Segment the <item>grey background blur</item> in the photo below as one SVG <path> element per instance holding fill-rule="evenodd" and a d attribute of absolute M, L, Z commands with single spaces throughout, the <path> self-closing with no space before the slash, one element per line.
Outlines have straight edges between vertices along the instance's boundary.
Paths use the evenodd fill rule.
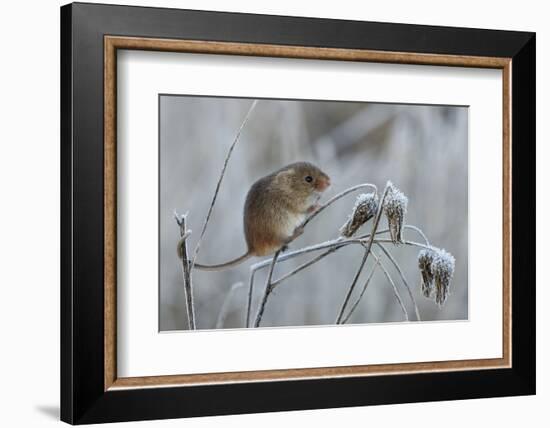
<path fill-rule="evenodd" d="M 441 310 L 434 302 L 423 297 L 420 291 L 420 274 L 417 267 L 418 248 L 406 246 L 388 247 L 401 266 L 416 298 L 423 321 L 468 319 L 468 111 L 466 107 L 408 105 L 322 101 L 260 100 L 252 113 L 230 160 L 207 232 L 202 243 L 198 261 L 207 264 L 222 263 L 246 251 L 242 222 L 242 211 L 247 190 L 256 179 L 290 162 L 305 160 L 315 163 L 331 176 L 332 186 L 320 202 L 350 186 L 365 182 L 375 183 L 381 191 L 389 179 L 409 197 L 406 223 L 420 227 L 434 246 L 444 248 L 456 257 L 456 267 L 449 298 Z M 188 227 L 194 231 L 189 240 L 190 248 L 195 248 L 227 151 L 252 102 L 248 99 L 160 95 L 160 156 L 159 257 L 160 331 L 188 329 L 180 262 L 175 253 L 180 232 L 173 218 L 174 211 L 189 212 Z M 356 246 L 348 246 L 281 284 L 269 300 L 261 326 L 332 325 L 362 256 L 362 250 Z M 220 272 L 193 271 L 194 292 L 198 329 L 243 328 L 246 308 L 249 266 L 258 259 L 252 259 L 237 267 Z M 350 323 L 394 322 L 403 320 L 403 314 L 382 272 L 378 269 Z M 307 226 L 306 232 L 290 245 L 292 249 L 334 238 L 347 218 L 355 201 L 355 193 L 337 202 Z M 391 263 L 386 263 L 413 319 L 414 315 L 409 297 Z M 255 314 L 265 283 L 264 269 L 256 278 L 252 313 Z M 278 265 L 274 276 L 291 270 L 309 258 L 305 256 Z M 405 238 L 422 241 L 414 232 L 406 231 Z M 371 261 L 363 272 L 363 281 L 370 271 Z M 384 217 L 380 226 L 387 227 Z"/>

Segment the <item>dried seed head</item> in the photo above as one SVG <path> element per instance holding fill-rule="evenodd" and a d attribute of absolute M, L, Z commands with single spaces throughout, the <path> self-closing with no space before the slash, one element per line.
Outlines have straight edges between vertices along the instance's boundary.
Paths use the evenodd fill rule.
<path fill-rule="evenodd" d="M 408 198 L 397 188 L 390 182 L 388 182 L 388 188 L 386 196 L 384 200 L 384 212 L 388 220 L 388 223 L 391 239 L 395 245 L 402 242 L 402 230 L 408 203 Z"/>
<path fill-rule="evenodd" d="M 434 277 L 432 271 L 432 267 L 434 251 L 430 249 L 424 249 L 419 252 L 418 258 L 418 265 L 421 272 L 422 281 L 421 286 L 422 292 L 425 297 L 429 298 L 433 297 L 434 289 Z"/>
<path fill-rule="evenodd" d="M 434 275 L 435 289 L 435 301 L 440 307 L 444 304 L 449 294 L 450 283 L 454 273 L 455 265 L 455 258 L 449 253 L 442 249 L 439 249 L 436 253 L 432 265 L 432 270 Z"/>
<path fill-rule="evenodd" d="M 436 303 L 441 307 L 445 302 L 449 294 L 450 287 L 450 283 L 454 273 L 455 263 L 455 258 L 449 253 L 443 249 L 433 248 L 421 250 L 418 256 L 418 263 L 422 278 L 421 286 L 423 295 L 428 298 L 434 298 Z"/>
<path fill-rule="evenodd" d="M 378 209 L 378 195 L 375 193 L 370 193 L 366 194 L 362 194 L 357 197 L 352 213 L 345 224 L 340 229 L 341 235 L 347 237 L 353 236 L 359 228 L 375 215 Z"/>

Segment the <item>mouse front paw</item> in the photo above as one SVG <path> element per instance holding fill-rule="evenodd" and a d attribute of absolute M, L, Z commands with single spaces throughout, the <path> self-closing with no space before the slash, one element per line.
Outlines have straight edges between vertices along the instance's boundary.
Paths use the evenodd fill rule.
<path fill-rule="evenodd" d="M 307 214 L 312 214 L 318 210 L 321 206 L 322 205 L 315 203 L 317 204 L 315 204 L 311 206 L 307 209 Z"/>

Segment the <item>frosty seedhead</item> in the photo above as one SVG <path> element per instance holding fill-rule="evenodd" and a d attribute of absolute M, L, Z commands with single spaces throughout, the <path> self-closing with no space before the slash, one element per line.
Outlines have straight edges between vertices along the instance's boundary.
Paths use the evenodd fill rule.
<path fill-rule="evenodd" d="M 408 199 L 403 193 L 390 182 L 389 181 L 386 195 L 383 206 L 385 214 L 388 220 L 388 225 L 391 239 L 395 245 L 403 242 L 402 233 L 405 215 L 407 211 Z"/>
<path fill-rule="evenodd" d="M 340 229 L 341 235 L 345 237 L 350 237 L 354 235 L 359 228 L 369 220 L 375 216 L 378 209 L 378 195 L 375 193 L 370 193 L 366 194 L 360 194 L 357 198 L 352 213 L 345 224 Z"/>
<path fill-rule="evenodd" d="M 445 303 L 450 291 L 450 284 L 454 273 L 455 265 L 455 258 L 448 252 L 443 249 L 432 247 L 433 248 L 421 250 L 418 256 L 418 263 L 422 278 L 421 284 L 423 295 L 428 298 L 435 298 L 435 302 L 441 307 Z"/>

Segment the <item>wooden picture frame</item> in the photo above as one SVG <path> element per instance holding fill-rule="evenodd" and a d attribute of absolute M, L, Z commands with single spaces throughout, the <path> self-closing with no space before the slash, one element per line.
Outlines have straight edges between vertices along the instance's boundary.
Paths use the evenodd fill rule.
<path fill-rule="evenodd" d="M 379 404 L 529 394 L 535 393 L 535 195 L 535 35 L 530 33 L 224 13 L 74 3 L 61 8 L 61 130 L 62 250 L 61 273 L 61 419 L 74 424 Z M 503 289 L 502 358 L 413 363 L 124 378 L 116 376 L 116 55 L 118 49 L 355 61 L 490 68 L 503 70 Z"/>

